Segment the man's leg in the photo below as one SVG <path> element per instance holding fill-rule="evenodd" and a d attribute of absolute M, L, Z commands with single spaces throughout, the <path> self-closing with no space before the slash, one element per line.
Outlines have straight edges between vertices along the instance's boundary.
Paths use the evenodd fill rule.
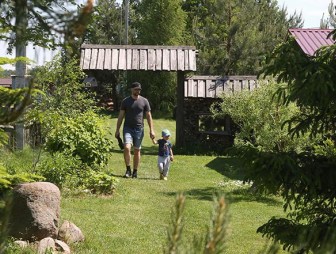
<path fill-rule="evenodd" d="M 125 144 L 124 149 L 124 160 L 126 167 L 126 171 L 125 176 L 126 178 L 131 177 L 131 170 L 130 166 L 131 156 L 131 144 Z"/>
<path fill-rule="evenodd" d="M 133 172 L 132 176 L 133 178 L 137 178 L 137 171 L 139 167 L 140 163 L 141 151 L 141 145 L 144 135 L 144 133 L 143 128 L 139 128 L 134 130 L 133 143 L 134 150 L 133 165 Z"/>
<path fill-rule="evenodd" d="M 132 140 L 131 130 L 129 128 L 125 127 L 124 127 L 123 131 L 124 143 L 124 161 L 126 166 L 126 170 L 125 177 L 127 178 L 131 177 L 132 173 L 131 174 L 131 169 L 130 165 L 131 161 L 131 149 L 133 141 Z"/>
<path fill-rule="evenodd" d="M 137 178 L 137 169 L 139 168 L 141 155 L 141 150 L 137 148 L 134 147 L 134 151 L 133 164 L 133 173 L 132 177 L 135 178 Z"/>

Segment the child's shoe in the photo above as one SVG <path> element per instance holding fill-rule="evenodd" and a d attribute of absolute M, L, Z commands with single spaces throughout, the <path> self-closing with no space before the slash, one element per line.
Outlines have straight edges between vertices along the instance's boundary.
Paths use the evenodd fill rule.
<path fill-rule="evenodd" d="M 164 175 L 163 180 L 167 181 L 168 179 L 166 175 L 165 177 Z"/>

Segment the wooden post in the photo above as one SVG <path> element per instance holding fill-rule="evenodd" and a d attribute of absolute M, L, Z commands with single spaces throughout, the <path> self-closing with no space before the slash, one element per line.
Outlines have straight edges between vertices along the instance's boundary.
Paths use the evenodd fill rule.
<path fill-rule="evenodd" d="M 176 133 L 175 146 L 180 148 L 184 147 L 185 143 L 184 136 L 184 89 L 184 72 L 182 71 L 178 71 L 177 74 L 177 98 L 176 119 Z"/>

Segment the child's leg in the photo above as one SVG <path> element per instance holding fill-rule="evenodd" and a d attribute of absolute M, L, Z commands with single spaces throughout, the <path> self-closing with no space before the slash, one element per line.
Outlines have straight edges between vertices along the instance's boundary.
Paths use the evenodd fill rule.
<path fill-rule="evenodd" d="M 165 161 L 164 157 L 158 156 L 158 167 L 160 174 L 162 174 L 164 170 L 164 167 Z"/>
<path fill-rule="evenodd" d="M 164 176 L 168 176 L 170 167 L 170 157 L 166 157 L 168 158 L 165 158 L 163 170 L 163 174 Z"/>

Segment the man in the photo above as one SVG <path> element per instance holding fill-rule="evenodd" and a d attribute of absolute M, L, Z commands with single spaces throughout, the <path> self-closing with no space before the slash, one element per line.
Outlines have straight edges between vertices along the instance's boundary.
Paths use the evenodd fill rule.
<path fill-rule="evenodd" d="M 145 114 L 148 123 L 150 134 L 150 138 L 154 140 L 155 136 L 152 118 L 151 113 L 151 109 L 148 100 L 140 95 L 141 89 L 141 85 L 138 81 L 131 84 L 131 96 L 126 97 L 122 102 L 117 122 L 116 130 L 115 135 L 116 138 L 120 137 L 120 128 L 124 118 L 125 118 L 123 129 L 124 149 L 124 159 L 126 167 L 125 178 L 133 177 L 131 178 L 137 178 L 137 171 L 139 167 L 141 153 L 140 155 L 141 146 L 144 134 L 144 116 Z M 134 148 L 133 165 L 133 173 L 130 166 L 131 160 L 131 150 L 132 144 Z"/>

